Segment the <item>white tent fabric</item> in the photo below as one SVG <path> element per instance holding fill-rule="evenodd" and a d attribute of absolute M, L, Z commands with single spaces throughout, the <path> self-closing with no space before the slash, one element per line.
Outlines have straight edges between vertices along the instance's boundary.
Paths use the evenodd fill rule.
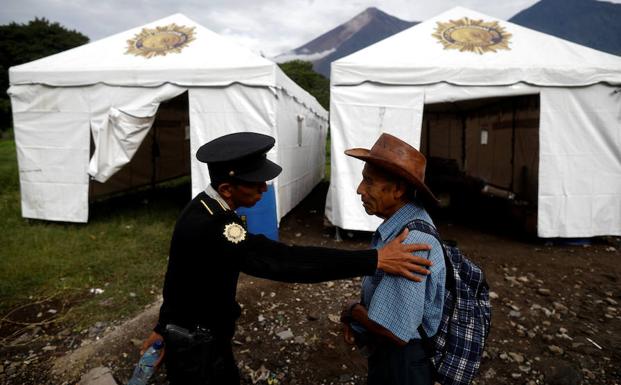
<path fill-rule="evenodd" d="M 421 118 L 425 104 L 514 95 L 540 94 L 540 142 L 538 217 L 538 235 L 542 237 L 587 237 L 601 235 L 621 235 L 621 91 L 621 58 L 600 52 L 459 7 L 332 63 L 331 92 L 332 163 L 330 188 L 326 206 L 326 215 L 332 223 L 342 228 L 371 231 L 377 227 L 378 220 L 365 214 L 354 191 L 361 178 L 362 161 L 344 156 L 344 150 L 353 147 L 369 148 L 382 132 L 406 132 L 400 136 L 418 149 L 421 129 Z M 511 34 L 509 49 L 480 54 L 444 48 L 432 35 L 438 24 L 466 17 L 473 20 L 495 21 Z"/>
<path fill-rule="evenodd" d="M 190 128 L 192 190 L 195 195 L 210 183 L 206 166 L 195 160 L 195 152 L 201 144 L 220 135 L 243 131 L 261 132 L 276 137 L 276 147 L 269 153 L 270 158 L 297 171 L 284 173 L 275 181 L 278 220 L 299 202 L 322 178 L 326 152 L 318 142 L 325 143 L 327 132 L 327 113 L 315 99 L 284 75 L 277 65 L 217 35 L 182 15 L 177 14 L 96 42 L 10 69 L 10 94 L 12 103 L 22 198 L 22 216 L 29 218 L 86 223 L 88 216 L 89 175 L 98 182 L 104 182 L 131 160 L 152 125 L 160 103 L 188 91 Z M 145 28 L 156 28 L 171 25 L 193 28 L 194 39 L 183 50 L 149 58 L 125 53 L 128 41 Z M 93 156 L 89 158 L 91 137 L 94 144 Z M 295 144 L 290 143 L 289 133 L 295 133 Z"/>

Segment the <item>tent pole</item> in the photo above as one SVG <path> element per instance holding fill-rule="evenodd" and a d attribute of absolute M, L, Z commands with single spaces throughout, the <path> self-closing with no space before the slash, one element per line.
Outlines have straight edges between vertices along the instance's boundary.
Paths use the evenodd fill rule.
<path fill-rule="evenodd" d="M 511 166 L 511 177 L 509 190 L 514 192 L 515 163 L 515 155 L 516 133 L 516 108 L 517 110 L 515 98 L 512 98 L 512 125 L 511 148 L 511 156 L 510 160 Z"/>

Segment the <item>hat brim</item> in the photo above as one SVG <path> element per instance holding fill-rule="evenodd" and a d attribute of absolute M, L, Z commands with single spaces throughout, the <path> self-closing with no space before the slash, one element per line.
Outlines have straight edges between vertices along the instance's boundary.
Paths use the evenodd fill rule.
<path fill-rule="evenodd" d="M 421 199 L 425 205 L 429 205 L 438 206 L 439 201 L 423 181 L 420 180 L 393 163 L 383 158 L 380 158 L 370 155 L 370 150 L 361 148 L 353 148 L 345 151 L 346 155 L 353 157 L 377 166 L 388 171 L 392 174 L 401 177 L 415 186 L 417 190 L 417 197 Z"/>
<path fill-rule="evenodd" d="M 251 182 L 265 182 L 271 180 L 275 178 L 281 173 L 282 169 L 279 165 L 273 162 L 266 158 L 261 159 L 262 164 L 259 167 L 251 171 L 234 175 L 234 178 L 242 181 Z"/>

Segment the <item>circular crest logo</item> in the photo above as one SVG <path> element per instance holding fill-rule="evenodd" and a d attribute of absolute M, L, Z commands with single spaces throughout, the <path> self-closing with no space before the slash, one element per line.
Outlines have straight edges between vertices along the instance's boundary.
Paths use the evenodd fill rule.
<path fill-rule="evenodd" d="M 224 229 L 223 235 L 225 236 L 227 240 L 235 244 L 236 244 L 246 239 L 246 232 L 244 228 L 240 225 L 234 222 L 226 225 Z"/>
<path fill-rule="evenodd" d="M 461 52 L 467 51 L 482 54 L 488 52 L 495 52 L 500 49 L 509 50 L 509 41 L 512 35 L 506 32 L 504 27 L 500 26 L 497 21 L 486 22 L 482 20 L 473 20 L 466 17 L 458 20 L 451 20 L 448 22 L 437 22 L 436 32 L 431 35 L 444 45 L 444 49 L 457 49 Z"/>
<path fill-rule="evenodd" d="M 182 49 L 195 39 L 194 34 L 194 27 L 179 26 L 173 23 L 166 26 L 159 26 L 154 29 L 143 28 L 140 33 L 136 34 L 133 39 L 127 41 L 128 45 L 126 53 L 149 58 L 156 56 L 164 56 L 170 53 L 180 53 Z"/>

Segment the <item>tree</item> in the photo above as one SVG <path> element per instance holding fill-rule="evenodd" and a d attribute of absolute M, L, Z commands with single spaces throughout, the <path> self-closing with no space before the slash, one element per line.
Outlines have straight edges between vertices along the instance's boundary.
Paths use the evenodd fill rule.
<path fill-rule="evenodd" d="M 313 70 L 313 63 L 299 60 L 295 60 L 279 64 L 280 67 L 286 74 L 289 77 L 318 100 L 318 101 L 325 109 L 329 109 L 329 80 L 322 75 Z"/>
<path fill-rule="evenodd" d="M 12 66 L 28 62 L 82 45 L 89 41 L 88 37 L 77 31 L 67 29 L 56 22 L 52 23 L 44 18 L 37 18 L 25 24 L 12 23 L 0 26 L 0 130 L 6 129 L 10 126 L 11 116 L 10 104 L 6 91 L 9 86 L 8 69 Z"/>

